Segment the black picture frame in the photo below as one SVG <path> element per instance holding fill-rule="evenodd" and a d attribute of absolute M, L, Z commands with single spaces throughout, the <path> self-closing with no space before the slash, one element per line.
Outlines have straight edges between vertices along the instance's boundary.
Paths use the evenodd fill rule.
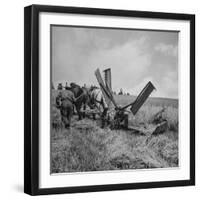
<path fill-rule="evenodd" d="M 195 15 L 187 14 L 164 13 L 158 12 L 150 12 L 123 10 L 100 9 L 94 8 L 72 7 L 53 6 L 41 5 L 32 5 L 24 8 L 24 89 L 25 93 L 24 94 L 24 192 L 31 195 L 39 195 L 54 194 L 67 193 L 90 192 L 133 189 L 154 188 L 181 186 L 195 185 Z M 96 185 L 90 186 L 51 188 L 47 188 L 43 189 L 39 188 L 39 15 L 41 12 L 56 13 L 68 13 L 85 14 L 107 16 L 135 17 L 159 19 L 182 20 L 188 20 L 190 24 L 190 179 L 188 180 L 167 181 L 157 182 L 134 183 L 122 184 Z"/>

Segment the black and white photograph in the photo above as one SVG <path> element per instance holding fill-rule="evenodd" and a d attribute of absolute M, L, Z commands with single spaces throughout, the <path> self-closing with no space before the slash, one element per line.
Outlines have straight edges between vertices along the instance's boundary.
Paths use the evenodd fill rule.
<path fill-rule="evenodd" d="M 50 26 L 50 63 L 51 67 L 50 116 L 50 174 L 67 173 L 82 173 L 86 172 L 97 173 L 104 171 L 123 170 L 158 170 L 162 168 L 170 169 L 179 167 L 179 51 L 179 31 L 152 30 L 144 29 L 109 28 L 102 27 L 55 25 Z"/>

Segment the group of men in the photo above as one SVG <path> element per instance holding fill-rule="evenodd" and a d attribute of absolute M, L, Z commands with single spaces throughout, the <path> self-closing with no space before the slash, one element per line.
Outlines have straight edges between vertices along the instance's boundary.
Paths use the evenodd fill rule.
<path fill-rule="evenodd" d="M 61 118 L 65 128 L 69 128 L 71 123 L 71 119 L 73 115 L 74 111 L 74 107 L 75 108 L 79 118 L 79 120 L 86 116 L 85 115 L 86 107 L 90 107 L 88 108 L 95 110 L 93 109 L 101 110 L 102 116 L 102 124 L 104 123 L 105 113 L 107 110 L 107 106 L 100 89 L 99 88 L 94 86 L 86 87 L 86 85 L 82 86 L 82 87 L 74 83 L 70 83 L 70 87 L 66 81 L 65 87 L 61 84 L 63 83 L 59 83 L 57 87 L 56 103 L 56 107 L 60 110 Z M 97 118 L 96 117 L 95 111 L 93 114 L 93 119 Z"/>

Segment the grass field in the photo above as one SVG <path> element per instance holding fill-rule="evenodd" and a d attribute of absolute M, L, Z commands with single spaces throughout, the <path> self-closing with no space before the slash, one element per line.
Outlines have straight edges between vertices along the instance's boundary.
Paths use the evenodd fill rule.
<path fill-rule="evenodd" d="M 132 131 L 118 130 L 111 130 L 108 128 L 101 129 L 99 125 L 99 120 L 94 121 L 86 118 L 82 120 L 78 121 L 77 116 L 73 116 L 71 128 L 67 130 L 62 128 L 52 129 L 51 134 L 51 173 L 73 172 L 96 171 L 123 169 L 133 169 L 156 168 L 177 167 L 179 162 L 178 155 L 178 100 L 173 99 L 149 98 L 150 99 L 146 102 L 135 116 L 131 114 L 129 117 L 129 124 L 140 127 L 147 127 L 150 125 L 149 121 L 154 114 L 165 106 L 166 110 L 163 116 L 168 120 L 168 128 L 166 132 L 157 136 L 141 135 L 137 134 Z M 117 102 L 122 105 L 129 103 L 135 99 L 131 96 L 114 96 Z M 52 114 L 52 120 L 57 123 L 60 123 L 60 117 L 59 112 L 53 105 Z M 54 102 L 55 96 L 53 91 L 53 97 L 52 102 Z"/>
<path fill-rule="evenodd" d="M 145 103 L 144 104 L 144 105 L 153 106 L 159 106 L 163 107 L 164 106 L 169 107 L 178 108 L 178 99 L 161 98 L 157 97 L 151 98 L 153 97 L 149 97 Z M 128 95 L 114 95 L 114 97 L 117 102 L 118 103 L 122 105 L 125 105 L 132 102 L 136 99 L 136 97 L 131 95 L 127 96 Z"/>

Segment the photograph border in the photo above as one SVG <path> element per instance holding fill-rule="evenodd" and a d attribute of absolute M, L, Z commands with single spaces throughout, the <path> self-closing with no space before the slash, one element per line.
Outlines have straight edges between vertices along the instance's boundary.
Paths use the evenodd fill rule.
<path fill-rule="evenodd" d="M 66 193 L 89 192 L 132 189 L 154 188 L 163 187 L 194 185 L 195 183 L 195 15 L 185 14 L 167 13 L 155 12 L 137 11 L 123 10 L 101 9 L 94 8 L 72 7 L 37 5 L 32 5 L 24 8 L 24 14 L 24 192 L 31 195 L 53 194 Z M 68 187 L 46 188 L 40 188 L 39 185 L 39 112 L 40 114 L 39 105 L 39 30 L 39 15 L 41 12 L 56 13 L 101 15 L 101 16 L 124 17 L 150 18 L 159 19 L 182 20 L 186 20 L 190 22 L 190 179 L 186 180 L 168 181 L 154 182 L 119 184 L 97 185 L 88 186 Z"/>

